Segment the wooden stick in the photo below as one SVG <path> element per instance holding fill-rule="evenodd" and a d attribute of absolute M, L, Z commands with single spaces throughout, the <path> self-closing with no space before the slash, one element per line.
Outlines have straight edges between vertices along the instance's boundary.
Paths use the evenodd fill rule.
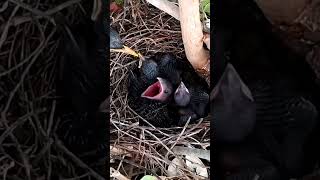
<path fill-rule="evenodd" d="M 206 79 L 207 83 L 210 84 L 210 59 L 209 52 L 203 48 L 203 41 L 207 46 L 210 50 L 210 36 L 206 35 L 203 35 L 202 26 L 200 19 L 199 0 L 179 0 L 179 7 L 170 2 L 166 0 L 145 0 L 148 2 L 163 11 L 174 17 L 175 19 L 180 20 L 181 25 L 182 37 L 184 45 L 187 58 L 199 75 Z"/>
<path fill-rule="evenodd" d="M 167 13 L 173 17 L 178 20 L 180 20 L 179 10 L 178 6 L 177 6 L 170 2 L 166 0 L 145 0 L 149 3 L 161 10 Z"/>
<path fill-rule="evenodd" d="M 210 71 L 210 59 L 209 52 L 203 48 L 203 39 L 204 37 L 202 29 L 202 25 L 200 19 L 199 0 L 178 0 L 179 5 L 180 19 L 182 37 L 187 58 L 194 68 L 202 77 L 206 78 L 208 83 L 209 79 Z"/>

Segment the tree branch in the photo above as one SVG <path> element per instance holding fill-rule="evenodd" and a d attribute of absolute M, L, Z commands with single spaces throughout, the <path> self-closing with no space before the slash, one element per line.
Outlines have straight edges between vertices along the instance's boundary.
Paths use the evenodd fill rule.
<path fill-rule="evenodd" d="M 210 68 L 210 56 L 208 51 L 204 49 L 203 44 L 204 36 L 200 19 L 199 0 L 178 0 L 179 4 L 180 20 L 182 36 L 183 41 L 186 55 L 189 61 L 197 72 L 200 75 L 206 79 L 209 84 Z"/>

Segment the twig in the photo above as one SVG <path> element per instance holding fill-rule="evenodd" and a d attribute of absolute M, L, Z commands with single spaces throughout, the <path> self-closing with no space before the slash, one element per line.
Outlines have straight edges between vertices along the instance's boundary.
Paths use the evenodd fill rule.
<path fill-rule="evenodd" d="M 123 175 L 117 170 L 111 167 L 110 168 L 110 177 L 113 177 L 119 180 L 131 180 L 129 179 Z"/>
<path fill-rule="evenodd" d="M 22 151 L 21 146 L 18 141 L 17 139 L 11 131 L 10 130 L 9 135 L 10 137 L 14 143 L 16 147 L 18 152 L 19 152 L 20 158 L 22 159 L 24 166 L 26 175 L 28 180 L 31 180 L 31 168 L 30 164 L 29 159 L 26 155 L 24 151 Z M 8 122 L 7 124 L 6 119 L 2 119 L 4 120 L 3 122 L 4 126 L 8 129 L 9 127 Z"/>
<path fill-rule="evenodd" d="M 103 0 L 92 0 L 94 1 L 93 6 L 92 14 L 91 15 L 91 19 L 94 21 L 97 19 L 102 9 L 102 3 L 101 1 Z"/>
<path fill-rule="evenodd" d="M 44 154 L 50 149 L 53 142 L 53 140 L 51 137 L 49 140 L 39 153 L 36 155 L 36 157 L 33 162 L 36 164 L 38 164 L 38 163 L 41 159 Z"/>
<path fill-rule="evenodd" d="M 10 95 L 6 105 L 4 109 L 1 113 L 1 116 L 4 121 L 7 112 L 10 106 L 11 102 L 15 95 L 18 89 L 19 89 L 23 82 L 25 78 L 32 66 L 35 62 L 40 54 L 46 46 L 46 45 L 51 38 L 55 32 L 56 29 L 54 29 L 49 35 L 47 39 L 46 40 L 41 42 L 39 46 L 39 48 L 37 52 L 22 74 L 20 80 L 13 90 L 10 93 Z"/>
<path fill-rule="evenodd" d="M 3 179 L 6 180 L 8 170 L 15 166 L 15 165 L 14 161 L 11 161 L 11 163 L 1 171 L 3 171 Z"/>
<path fill-rule="evenodd" d="M 172 150 L 176 145 L 185 131 L 190 121 L 191 117 L 189 117 L 189 118 L 183 129 L 176 140 L 175 139 L 174 145 L 173 143 L 170 149 Z M 169 153 L 169 151 L 166 156 L 167 157 Z"/>
<path fill-rule="evenodd" d="M 49 138 L 50 134 L 52 128 L 53 120 L 55 112 L 56 104 L 56 100 L 54 100 L 52 104 L 52 107 L 50 115 L 49 120 L 47 131 L 47 135 Z"/>
<path fill-rule="evenodd" d="M 198 157 L 210 161 L 210 150 L 205 150 L 192 148 L 177 146 L 172 149 L 173 152 L 179 155 L 189 155 Z"/>
<path fill-rule="evenodd" d="M 61 180 L 78 180 L 86 177 L 90 175 L 90 173 L 86 173 L 84 174 L 76 177 L 70 178 L 65 178 Z"/>
<path fill-rule="evenodd" d="M 20 7 L 16 6 L 10 16 L 8 21 L 7 22 L 7 23 L 1 35 L 0 40 L 0 51 L 1 49 L 3 44 L 7 38 L 7 36 L 11 23 L 11 21 L 14 16 L 18 10 L 19 8 Z"/>
<path fill-rule="evenodd" d="M 28 10 L 33 13 L 39 16 L 46 17 L 50 16 L 72 5 L 80 2 L 82 0 L 70 0 L 63 3 L 55 7 L 44 12 L 40 10 L 32 8 L 31 6 L 27 4 L 22 2 L 23 1 L 13 0 L 7 0 L 9 1 L 27 10 Z"/>
<path fill-rule="evenodd" d="M 11 133 L 19 126 L 23 124 L 24 122 L 28 120 L 28 117 L 25 118 L 21 119 L 20 119 L 15 122 L 10 126 L 7 128 L 6 129 L 1 135 L 0 138 L 0 144 L 2 144 L 6 137 Z M 29 116 L 31 116 L 30 114 Z"/>
<path fill-rule="evenodd" d="M 61 140 L 58 139 L 58 137 L 55 138 L 55 143 L 57 147 L 61 150 L 67 155 L 78 165 L 82 168 L 87 169 L 93 177 L 94 177 L 98 180 L 105 180 L 105 178 L 104 178 L 92 169 L 86 164 L 71 152 L 62 144 Z"/>
<path fill-rule="evenodd" d="M 119 180 L 131 180 L 129 179 L 123 175 L 117 170 L 111 167 L 110 168 L 110 177 L 113 177 L 118 179 Z"/>
<path fill-rule="evenodd" d="M 8 7 L 8 1 L 6 1 L 2 6 L 0 9 L 0 13 L 1 13 L 7 9 Z"/>

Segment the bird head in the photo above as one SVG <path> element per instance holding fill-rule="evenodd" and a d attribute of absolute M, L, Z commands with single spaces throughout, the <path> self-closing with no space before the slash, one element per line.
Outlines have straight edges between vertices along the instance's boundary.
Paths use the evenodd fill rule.
<path fill-rule="evenodd" d="M 158 77 L 157 78 L 158 81 L 149 86 L 142 94 L 141 97 L 153 100 L 157 100 L 158 101 L 163 102 L 167 101 L 172 93 L 173 89 L 171 83 L 165 79 Z"/>
<path fill-rule="evenodd" d="M 145 76 L 148 80 L 152 80 L 152 81 L 158 77 L 159 73 L 159 69 L 158 64 L 154 61 L 152 59 L 146 58 L 146 59 L 142 64 L 141 69 L 140 69 L 144 77 Z"/>
<path fill-rule="evenodd" d="M 109 36 L 110 40 L 110 51 L 113 52 L 120 52 L 131 55 L 135 57 L 142 57 L 141 54 L 140 54 L 136 52 L 132 49 L 124 45 L 120 36 L 117 31 L 115 31 L 111 26 L 110 28 Z"/>
<path fill-rule="evenodd" d="M 180 85 L 179 85 L 174 94 L 174 99 L 177 105 L 181 106 L 185 106 L 189 104 L 191 96 L 190 92 L 189 91 L 183 82 L 181 81 Z"/>

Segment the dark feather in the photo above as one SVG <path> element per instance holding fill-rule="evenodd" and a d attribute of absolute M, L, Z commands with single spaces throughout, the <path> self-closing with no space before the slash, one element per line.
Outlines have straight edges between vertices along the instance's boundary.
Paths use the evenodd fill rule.
<path fill-rule="evenodd" d="M 169 110 L 168 105 L 169 104 L 143 98 L 141 96 L 142 92 L 150 85 L 152 84 L 152 81 L 148 80 L 143 74 L 136 70 L 135 71 L 131 71 L 128 78 L 129 79 L 128 86 L 128 103 L 131 108 L 140 116 L 156 127 L 169 127 L 174 123 L 174 119 L 173 118 L 169 116 Z M 146 124 L 144 121 L 140 121 L 141 126 L 142 125 Z"/>
<path fill-rule="evenodd" d="M 155 60 L 159 65 L 159 76 L 169 80 L 172 84 L 174 89 L 176 89 L 179 85 L 181 81 L 181 79 L 180 75 L 182 70 L 179 66 L 179 62 L 173 54 L 169 53 L 159 53 L 155 54 Z"/>
<path fill-rule="evenodd" d="M 120 37 L 120 36 L 117 31 L 116 31 L 110 26 L 109 38 L 110 40 L 109 48 L 112 49 L 121 49 L 125 46 L 124 45 L 121 38 Z"/>
<path fill-rule="evenodd" d="M 255 3 L 249 0 L 245 1 L 232 0 L 219 3 L 226 3 L 225 7 L 219 9 L 217 13 L 223 16 L 218 22 L 222 29 L 228 29 L 231 34 L 227 34 L 228 38 L 221 39 L 229 44 L 223 44 L 223 48 L 217 53 L 221 56 L 229 54 L 230 63 L 234 66 L 242 80 L 251 91 L 256 107 L 256 125 L 254 130 L 249 137 L 238 143 L 245 145 L 245 141 L 257 149 L 253 151 L 259 154 L 263 159 L 273 164 L 280 172 L 284 179 L 300 176 L 311 170 L 314 165 L 307 161 L 306 156 L 309 155 L 310 150 L 305 146 L 309 140 L 311 134 L 318 123 L 319 99 L 319 88 L 315 83 L 315 75 L 303 57 L 287 48 L 277 35 L 272 32 L 272 26 Z M 214 124 L 213 127 L 225 134 L 228 134 L 244 130 L 238 129 L 230 129 L 230 123 L 216 119 L 215 123 L 221 122 L 226 124 L 218 125 Z M 225 99 L 220 99 L 223 104 L 228 102 L 232 96 L 225 96 Z M 224 106 L 218 105 L 214 104 L 213 108 L 218 110 Z M 228 118 L 229 120 L 241 115 L 241 113 L 235 113 L 235 115 Z M 314 147 L 319 150 L 319 146 L 314 142 Z M 251 137 L 255 140 L 247 142 Z M 222 60 L 228 60 L 224 56 Z M 234 148 L 238 144 L 232 144 Z M 229 20 L 224 22 L 222 19 Z M 256 166 L 252 163 L 251 167 Z M 221 72 L 226 69 L 220 69 Z M 221 113 L 225 116 L 228 114 Z M 220 151 L 224 151 L 223 147 Z M 221 66 L 219 68 L 225 68 Z"/>
<path fill-rule="evenodd" d="M 129 89 L 129 106 L 133 109 L 140 115 L 151 123 L 157 126 L 184 125 L 191 116 L 191 122 L 207 115 L 208 111 L 208 105 L 209 99 L 207 83 L 199 77 L 192 68 L 190 64 L 186 64 L 182 61 L 176 59 L 174 55 L 166 53 L 157 53 L 152 58 L 148 58 L 144 61 L 140 70 L 135 69 L 130 73 L 128 91 Z M 170 102 L 162 103 L 146 99 L 140 97 L 141 93 L 149 86 L 156 81 L 156 77 L 160 77 L 168 80 L 172 85 L 174 90 L 178 87 L 181 81 L 186 82 L 188 88 L 191 94 L 191 99 L 190 104 L 186 107 L 177 107 L 173 101 L 173 94 Z"/>
<path fill-rule="evenodd" d="M 218 141 L 235 142 L 241 141 L 250 134 L 253 130 L 256 120 L 256 106 L 253 99 L 251 92 L 247 86 L 243 82 L 237 72 L 230 63 L 228 64 L 223 75 L 213 91 L 210 97 L 213 99 L 213 103 L 211 107 L 213 116 L 212 123 L 216 133 L 215 134 Z"/>
<path fill-rule="evenodd" d="M 180 124 L 184 125 L 188 119 L 190 117 L 191 117 L 190 121 L 191 123 L 198 119 L 203 118 L 207 116 L 209 112 L 209 89 L 208 85 L 205 80 L 198 75 L 186 58 L 185 60 L 180 60 L 178 64 L 178 69 L 180 69 L 180 80 L 184 83 L 190 94 L 191 95 L 189 104 L 185 107 L 177 107 L 181 113 L 180 114 L 181 118 L 180 119 Z"/>

